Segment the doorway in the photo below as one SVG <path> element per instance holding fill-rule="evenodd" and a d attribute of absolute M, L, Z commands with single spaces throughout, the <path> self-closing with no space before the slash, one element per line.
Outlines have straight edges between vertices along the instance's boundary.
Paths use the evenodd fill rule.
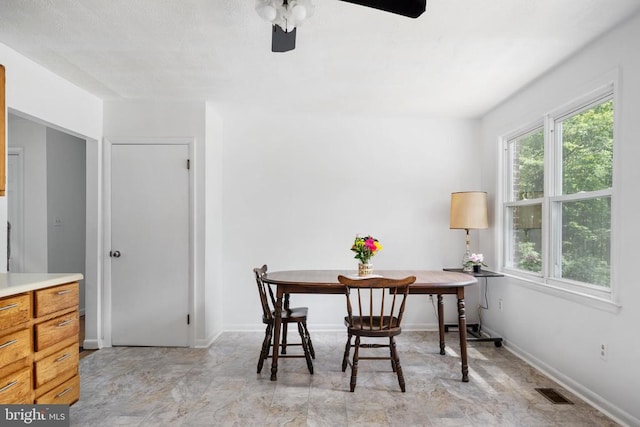
<path fill-rule="evenodd" d="M 111 331 L 111 345 L 144 346 L 166 346 L 187 347 L 190 341 L 191 250 L 191 191 L 189 161 L 191 147 L 188 141 L 129 141 L 108 142 L 106 148 L 108 158 L 107 225 L 109 239 L 107 252 L 110 256 L 105 269 L 109 271 Z"/>

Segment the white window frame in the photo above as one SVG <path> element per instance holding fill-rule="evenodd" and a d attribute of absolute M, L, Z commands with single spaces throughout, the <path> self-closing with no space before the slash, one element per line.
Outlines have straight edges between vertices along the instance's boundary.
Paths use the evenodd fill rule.
<path fill-rule="evenodd" d="M 592 305 L 612 311 L 620 308 L 615 302 L 615 226 L 616 208 L 615 193 L 619 144 L 618 140 L 619 116 L 618 88 L 617 78 L 614 76 L 591 92 L 545 115 L 540 119 L 502 136 L 500 142 L 502 155 L 500 220 L 502 233 L 501 258 L 502 271 L 505 275 L 522 279 L 522 283 L 535 289 L 578 301 L 586 301 Z M 561 168 L 555 167 L 556 162 L 561 159 L 562 147 L 555 139 L 554 129 L 556 122 L 608 101 L 613 99 L 614 107 L 614 120 L 613 175 L 612 188 L 584 193 L 562 195 Z M 610 272 L 610 287 L 605 287 L 554 277 L 553 270 L 556 261 L 561 255 L 560 223 L 552 216 L 557 214 L 562 202 L 587 199 L 607 196 L 611 199 Z M 513 177 L 510 163 L 509 142 L 542 129 L 544 134 L 544 198 L 521 201 L 511 201 L 509 195 L 512 190 L 511 182 Z M 510 240 L 512 231 L 508 213 L 508 209 L 514 206 L 532 205 L 542 203 L 542 268 L 540 274 L 507 266 L 507 257 L 511 255 Z M 550 224 L 556 224 L 554 230 Z"/>

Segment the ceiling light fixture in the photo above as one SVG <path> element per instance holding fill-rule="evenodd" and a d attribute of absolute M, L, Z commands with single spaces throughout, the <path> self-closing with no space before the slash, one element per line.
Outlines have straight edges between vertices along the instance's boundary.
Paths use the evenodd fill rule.
<path fill-rule="evenodd" d="M 259 16 L 265 20 L 270 22 L 274 25 L 276 25 L 286 32 L 291 32 L 304 21 L 313 15 L 314 10 L 314 6 L 310 0 L 256 0 L 256 4 L 255 8 Z"/>

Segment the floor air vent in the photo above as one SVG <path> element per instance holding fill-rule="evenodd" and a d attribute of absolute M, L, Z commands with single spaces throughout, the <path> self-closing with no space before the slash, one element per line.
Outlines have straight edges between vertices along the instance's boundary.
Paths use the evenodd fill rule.
<path fill-rule="evenodd" d="M 554 404 L 574 404 L 566 398 L 553 388 L 536 388 L 535 390 L 542 394 L 546 398 Z"/>

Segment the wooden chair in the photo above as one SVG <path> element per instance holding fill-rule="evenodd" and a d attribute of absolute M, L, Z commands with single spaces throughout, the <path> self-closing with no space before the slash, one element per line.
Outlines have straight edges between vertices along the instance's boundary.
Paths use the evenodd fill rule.
<path fill-rule="evenodd" d="M 313 374 L 313 367 L 312 358 L 315 359 L 315 354 L 309 332 L 307 328 L 307 319 L 308 307 L 289 307 L 288 294 L 285 298 L 286 301 L 281 314 L 282 324 L 281 343 L 272 343 L 275 320 L 275 312 L 276 300 L 270 285 L 266 283 L 262 280 L 267 271 L 267 266 L 263 265 L 262 267 L 253 269 L 258 287 L 263 314 L 262 321 L 266 326 L 265 335 L 257 367 L 257 373 L 261 373 L 262 368 L 265 360 L 271 356 L 270 352 L 273 344 L 273 351 L 280 351 L 279 357 L 298 358 L 305 358 L 309 372 Z M 296 322 L 301 339 L 301 343 L 287 343 L 287 325 Z M 302 346 L 304 354 L 286 354 L 286 346 Z"/>
<path fill-rule="evenodd" d="M 405 383 L 394 337 L 401 333 L 401 323 L 404 311 L 409 285 L 415 282 L 416 277 L 412 276 L 401 279 L 378 278 L 352 279 L 339 275 L 337 280 L 345 286 L 348 316 L 344 318 L 348 333 L 348 337 L 343 358 L 342 371 L 345 372 L 348 363 L 351 367 L 350 391 L 355 392 L 359 359 L 378 360 L 390 360 L 392 369 L 397 375 L 401 390 L 405 393 Z M 364 357 L 359 354 L 361 348 L 379 348 L 381 347 L 389 348 L 389 356 L 370 356 Z M 388 339 L 388 344 L 370 343 L 361 343 L 361 337 L 372 338 L 383 338 Z M 353 361 L 349 361 L 350 348 L 354 347 Z M 351 344 L 352 336 L 355 336 L 355 343 Z M 353 314 L 354 305 L 358 312 Z"/>

